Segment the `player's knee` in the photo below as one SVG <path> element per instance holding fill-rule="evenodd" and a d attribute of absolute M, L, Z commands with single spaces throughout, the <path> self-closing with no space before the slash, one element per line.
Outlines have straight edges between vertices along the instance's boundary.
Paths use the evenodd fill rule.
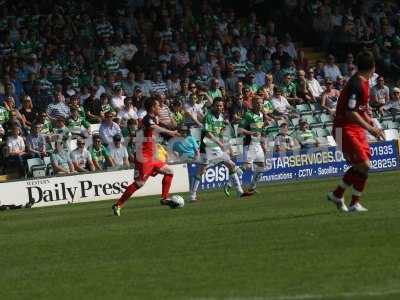
<path fill-rule="evenodd" d="M 367 175 L 370 168 L 370 161 L 368 160 L 366 161 L 365 161 L 355 166 L 354 167 L 354 168 L 357 172 L 362 174 Z"/>

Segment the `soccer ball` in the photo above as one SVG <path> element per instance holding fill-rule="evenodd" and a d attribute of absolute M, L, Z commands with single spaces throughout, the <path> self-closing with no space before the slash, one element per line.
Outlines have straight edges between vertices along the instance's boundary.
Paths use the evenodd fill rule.
<path fill-rule="evenodd" d="M 171 197 L 171 201 L 177 204 L 178 204 L 178 208 L 182 208 L 184 206 L 185 202 L 182 196 L 178 195 L 174 195 Z"/>

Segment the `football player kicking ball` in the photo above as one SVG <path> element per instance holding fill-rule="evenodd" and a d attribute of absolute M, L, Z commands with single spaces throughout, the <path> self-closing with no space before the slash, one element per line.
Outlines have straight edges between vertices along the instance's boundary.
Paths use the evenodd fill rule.
<path fill-rule="evenodd" d="M 211 109 L 204 118 L 204 126 L 202 131 L 200 149 L 200 160 L 198 170 L 192 184 L 190 199 L 192 201 L 197 201 L 197 192 L 201 182 L 201 177 L 207 168 L 208 166 L 222 163 L 228 168 L 230 179 L 237 192 L 238 197 L 244 197 L 252 195 L 252 193 L 243 191 L 237 172 L 236 164 L 231 159 L 228 153 L 224 152 L 223 135 L 223 131 L 226 125 L 225 120 L 222 113 L 224 108 L 223 102 L 221 98 L 215 98 Z"/>
<path fill-rule="evenodd" d="M 166 163 L 157 159 L 157 155 L 156 134 L 163 133 L 172 137 L 176 137 L 180 135 L 177 131 L 173 131 L 163 128 L 158 125 L 159 103 L 155 98 L 149 98 L 145 103 L 145 107 L 147 114 L 142 121 L 142 127 L 143 135 L 142 139 L 137 142 L 138 148 L 136 152 L 135 173 L 135 178 L 133 183 L 129 185 L 121 197 L 112 207 L 113 212 L 116 216 L 120 216 L 122 207 L 132 194 L 143 186 L 150 176 L 155 176 L 159 173 L 164 175 L 162 182 L 162 194 L 161 205 L 167 205 L 173 208 L 178 205 L 168 198 L 173 176 L 173 172 Z"/>
<path fill-rule="evenodd" d="M 384 139 L 384 134 L 382 130 L 374 126 L 372 121 L 368 114 L 369 108 L 369 81 L 375 70 L 375 62 L 372 54 L 366 50 L 358 54 L 356 60 L 358 71 L 355 75 L 351 77 L 341 93 L 337 106 L 333 129 L 333 134 L 338 145 L 342 150 L 345 157 L 351 166 L 344 175 L 342 180 L 335 190 L 327 195 L 329 201 L 333 202 L 340 211 L 363 212 L 368 210 L 360 204 L 362 194 L 366 185 L 370 163 L 370 150 L 366 134 L 366 130 L 378 139 Z M 343 196 L 346 188 L 352 186 L 352 198 L 349 208 L 346 207 Z"/>
<path fill-rule="evenodd" d="M 246 112 L 242 120 L 239 125 L 238 133 L 244 135 L 243 146 L 244 144 L 243 159 L 244 163 L 242 167 L 243 171 L 252 170 L 253 174 L 251 182 L 248 191 L 254 193 L 255 193 L 257 184 L 265 170 L 265 155 L 267 150 L 264 137 L 262 136 L 265 123 L 264 118 L 263 109 L 264 103 L 262 98 L 257 96 L 252 99 L 252 109 Z M 225 185 L 225 194 L 229 195 L 230 185 Z"/>

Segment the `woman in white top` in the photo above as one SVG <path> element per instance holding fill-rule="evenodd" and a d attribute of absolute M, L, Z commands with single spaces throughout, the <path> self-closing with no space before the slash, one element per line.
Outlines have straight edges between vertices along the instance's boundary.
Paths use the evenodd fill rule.
<path fill-rule="evenodd" d="M 20 135 L 21 132 L 19 127 L 15 123 L 11 129 L 11 133 L 7 139 L 6 146 L 7 144 L 7 160 L 8 166 L 17 166 L 18 173 L 21 177 L 25 175 L 25 160 L 27 157 L 26 146 L 24 140 Z"/>
<path fill-rule="evenodd" d="M 117 113 L 117 118 L 121 119 L 120 120 L 121 127 L 126 127 L 128 119 L 133 119 L 137 120 L 138 119 L 137 110 L 135 106 L 133 104 L 132 98 L 130 97 L 126 97 L 124 101 L 124 108 Z"/>

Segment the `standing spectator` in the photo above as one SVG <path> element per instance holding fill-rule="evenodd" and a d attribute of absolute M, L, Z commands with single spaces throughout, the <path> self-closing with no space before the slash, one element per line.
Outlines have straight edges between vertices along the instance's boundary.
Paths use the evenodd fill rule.
<path fill-rule="evenodd" d="M 327 61 L 323 68 L 325 79 L 329 79 L 333 81 L 336 81 L 338 77 L 342 76 L 342 75 L 339 68 L 335 63 L 335 57 L 331 54 L 330 53 L 327 57 Z"/>
<path fill-rule="evenodd" d="M 113 143 L 113 136 L 117 134 L 121 135 L 121 131 L 120 127 L 117 123 L 113 122 L 113 113 L 111 112 L 105 112 L 105 117 L 99 129 L 99 133 L 103 144 L 108 145 L 114 144 Z"/>
<path fill-rule="evenodd" d="M 85 143 L 84 139 L 80 138 L 78 138 L 77 143 L 77 148 L 72 151 L 70 155 L 70 158 L 73 164 L 75 170 L 79 172 L 84 172 L 95 171 L 95 170 L 90 152 L 85 148 Z"/>
<path fill-rule="evenodd" d="M 109 151 L 107 147 L 106 147 L 101 143 L 101 139 L 99 135 L 94 135 L 92 141 L 92 145 L 90 149 L 93 164 L 96 170 L 100 171 L 104 170 L 109 167 L 114 167 L 115 163 L 111 156 Z"/>
<path fill-rule="evenodd" d="M 122 136 L 118 134 L 115 134 L 113 138 L 113 143 L 110 147 L 110 156 L 113 160 L 115 162 L 115 166 L 120 167 L 125 167 L 125 168 L 129 167 L 128 153 L 126 148 L 122 143 Z"/>
<path fill-rule="evenodd" d="M 390 98 L 390 93 L 389 88 L 386 84 L 385 86 L 385 81 L 383 76 L 379 76 L 377 80 L 377 84 L 372 88 L 370 103 L 371 107 L 378 109 L 383 106 L 388 102 Z"/>

